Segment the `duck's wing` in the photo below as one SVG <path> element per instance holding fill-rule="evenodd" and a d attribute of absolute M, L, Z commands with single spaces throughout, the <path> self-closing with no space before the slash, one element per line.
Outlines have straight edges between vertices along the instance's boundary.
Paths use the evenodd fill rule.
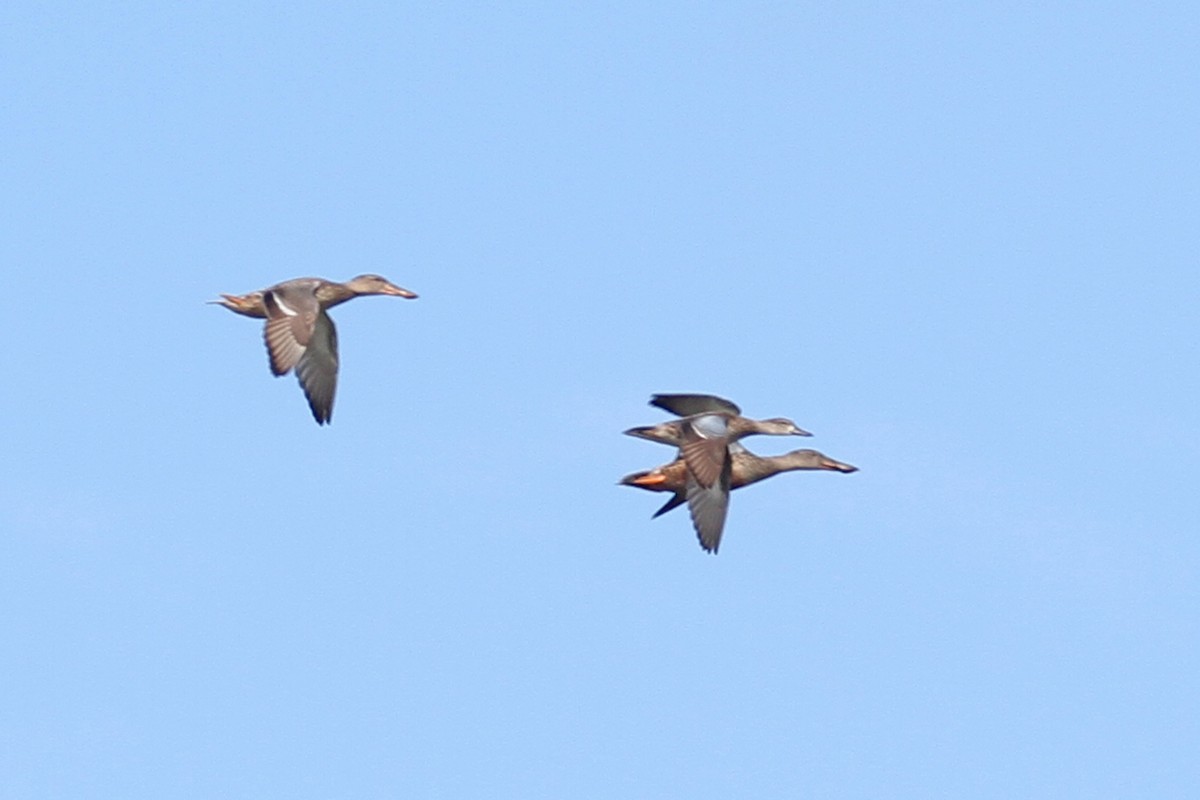
<path fill-rule="evenodd" d="M 684 439 L 680 451 L 687 468 L 686 498 L 694 527 L 702 547 L 707 551 L 715 553 L 718 547 L 728 509 L 731 479 L 732 461 L 729 450 L 729 418 L 721 414 L 704 414 L 682 420 Z"/>
<path fill-rule="evenodd" d="M 315 420 L 320 424 L 330 423 L 336 388 L 338 369 L 338 354 L 336 329 L 332 319 L 322 310 L 318 315 L 311 338 L 295 368 L 298 380 L 304 392 Z"/>
<path fill-rule="evenodd" d="M 263 292 L 263 303 L 267 321 L 264 327 L 264 340 L 267 347 L 272 372 L 277 376 L 287 374 L 303 357 L 316 328 L 318 318 L 322 312 L 314 291 L 284 283 Z"/>
<path fill-rule="evenodd" d="M 686 498 L 694 528 L 701 546 L 705 550 L 715 554 L 718 550 L 728 510 L 730 491 L 730 470 L 727 460 L 718 479 L 712 486 L 705 487 L 689 473 L 686 491 Z"/>
<path fill-rule="evenodd" d="M 317 424 L 330 422 L 337 378 L 338 364 L 336 329 L 332 320 L 321 307 L 315 293 L 315 281 L 299 280 L 278 285 L 262 293 L 267 320 L 263 331 L 271 368 L 275 375 L 283 375 L 294 368 Z"/>
<path fill-rule="evenodd" d="M 661 507 L 652 515 L 652 519 L 660 516 L 687 502 L 686 494 L 683 491 L 675 494 Z"/>
<path fill-rule="evenodd" d="M 717 396 L 702 394 L 654 394 L 649 402 L 650 405 L 657 407 L 679 416 L 686 417 L 706 413 L 718 412 L 736 415 L 741 415 L 741 409 L 731 401 Z"/>
<path fill-rule="evenodd" d="M 716 484 L 723 471 L 727 470 L 730 461 L 728 420 L 725 416 L 717 414 L 706 414 L 681 420 L 683 440 L 680 446 L 680 453 L 687 466 L 689 474 L 703 487 L 710 488 Z"/>

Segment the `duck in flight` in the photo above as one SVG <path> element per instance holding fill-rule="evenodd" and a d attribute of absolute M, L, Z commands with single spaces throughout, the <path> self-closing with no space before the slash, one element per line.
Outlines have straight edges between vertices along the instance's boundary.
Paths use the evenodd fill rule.
<path fill-rule="evenodd" d="M 652 426 L 643 426 L 627 429 L 624 434 L 678 447 L 683 443 L 685 429 L 697 418 L 706 414 L 720 414 L 726 419 L 734 441 L 752 434 L 812 436 L 810 432 L 800 428 L 790 419 L 779 417 L 760 420 L 742 417 L 740 408 L 730 401 L 713 395 L 693 394 L 654 394 L 648 403 L 685 419 L 669 421 Z"/>
<path fill-rule="evenodd" d="M 281 376 L 294 369 L 316 422 L 322 424 L 330 423 L 337 379 L 338 360 L 336 327 L 326 310 L 356 297 L 368 295 L 383 295 L 414 299 L 417 295 L 377 275 L 365 274 L 340 283 L 320 278 L 298 278 L 243 295 L 221 295 L 221 299 L 212 302 L 244 316 L 266 319 L 263 336 L 267 348 L 272 374 Z"/>
<path fill-rule="evenodd" d="M 756 420 L 742 416 L 740 408 L 728 399 L 706 394 L 657 394 L 652 396 L 651 405 L 681 416 L 679 420 L 626 430 L 626 434 L 679 447 L 679 457 L 670 467 L 671 485 L 654 490 L 674 492 L 676 496 L 661 509 L 660 514 L 686 501 L 698 537 L 705 550 L 716 553 L 728 512 L 729 494 L 733 487 L 735 462 L 742 461 L 743 479 L 752 473 L 751 461 L 744 456 L 749 453 L 737 441 L 751 434 L 812 436 L 787 418 Z M 622 483 L 644 474 L 636 472 Z M 644 482 L 627 484 L 649 488 Z"/>
<path fill-rule="evenodd" d="M 824 470 L 848 473 L 857 471 L 857 467 L 833 459 L 815 450 L 801 449 L 777 456 L 758 456 L 735 441 L 729 447 L 731 462 L 729 480 L 729 491 L 735 490 L 788 471 L 811 470 Z M 633 473 L 621 479 L 620 484 L 657 492 L 672 492 L 672 497 L 653 515 L 654 519 L 687 502 L 688 480 L 688 469 L 683 457 L 672 462 L 649 470 Z M 709 552 L 717 553 L 723 528 L 697 527 L 697 534 L 701 547 Z"/>

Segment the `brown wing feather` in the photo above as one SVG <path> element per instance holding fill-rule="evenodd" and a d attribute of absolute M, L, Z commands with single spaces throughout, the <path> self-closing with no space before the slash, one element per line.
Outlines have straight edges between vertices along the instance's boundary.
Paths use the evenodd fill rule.
<path fill-rule="evenodd" d="M 686 502 L 686 498 L 684 492 L 680 492 L 675 494 L 662 506 L 652 515 L 652 518 L 656 518 L 670 511 Z"/>
<path fill-rule="evenodd" d="M 264 326 L 264 341 L 268 351 L 271 370 L 277 376 L 284 375 L 298 363 L 304 354 L 306 348 L 297 342 L 292 330 L 291 318 L 285 317 L 277 319 L 269 319 Z"/>
<path fill-rule="evenodd" d="M 714 486 L 728 465 L 730 459 L 727 442 L 724 438 L 705 439 L 697 438 L 684 442 L 680 449 L 683 458 L 691 475 L 702 487 L 709 488 Z"/>
<path fill-rule="evenodd" d="M 718 550 L 728 510 L 730 470 L 727 463 L 717 482 L 711 487 L 701 486 L 693 477 L 689 477 L 686 493 L 689 510 L 698 539 L 704 550 L 714 553 Z"/>
<path fill-rule="evenodd" d="M 740 415 L 741 411 L 739 407 L 731 401 L 714 395 L 696 394 L 654 394 L 648 404 L 654 406 L 683 417 L 712 412 L 719 412 Z"/>
<path fill-rule="evenodd" d="M 285 374 L 296 366 L 303 356 L 315 330 L 318 316 L 323 314 L 311 290 L 287 289 L 282 288 L 264 291 L 262 298 L 267 320 L 264 329 L 264 340 L 267 346 L 272 372 L 277 376 Z"/>
<path fill-rule="evenodd" d="M 336 330 L 331 318 L 322 311 L 318 316 L 311 339 L 296 367 L 296 375 L 306 397 L 315 420 L 320 424 L 328 423 L 331 419 L 337 380 L 338 363 Z"/>

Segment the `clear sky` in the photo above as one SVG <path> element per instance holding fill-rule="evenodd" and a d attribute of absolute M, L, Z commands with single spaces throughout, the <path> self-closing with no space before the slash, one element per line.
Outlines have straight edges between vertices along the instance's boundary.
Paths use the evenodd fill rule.
<path fill-rule="evenodd" d="M 0 259 L 5 299 L 0 479 L 0 796 L 118 798 L 927 798 L 1200 797 L 1200 541 L 1197 221 L 1200 217 L 1200 11 L 1195 3 L 604 3 L 6 3 L 0 9 Z M 623 474 L 670 460 L 671 450 L 619 432 L 663 419 L 648 395 L 675 390 L 724 394 L 753 416 L 791 416 L 815 438 L 747 442 L 767 454 L 809 443 L 861 472 L 787 474 L 735 494 L 719 556 L 702 553 L 683 510 L 651 521 L 663 497 L 614 485 Z M 367 297 L 336 309 L 343 365 L 332 426 L 315 425 L 293 378 L 271 378 L 257 324 L 204 301 L 308 274 L 340 279 L 375 271 L 421 294 L 419 301 Z"/>

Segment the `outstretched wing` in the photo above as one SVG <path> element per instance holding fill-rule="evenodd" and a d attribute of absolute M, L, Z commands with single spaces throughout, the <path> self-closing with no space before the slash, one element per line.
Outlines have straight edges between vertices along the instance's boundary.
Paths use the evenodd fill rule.
<path fill-rule="evenodd" d="M 728 418 L 721 414 L 704 414 L 683 420 L 684 438 L 680 451 L 687 468 L 686 497 L 694 527 L 702 547 L 707 551 L 715 553 L 718 548 L 728 509 L 732 468 L 732 461 L 729 450 L 729 433 Z"/>
<path fill-rule="evenodd" d="M 717 396 L 702 394 L 654 394 L 649 402 L 650 405 L 660 408 L 676 415 L 686 417 L 706 413 L 717 412 L 740 415 L 741 411 L 739 407 L 731 401 Z"/>
<path fill-rule="evenodd" d="M 730 472 L 729 463 L 727 462 L 719 478 L 713 486 L 704 487 L 689 474 L 686 493 L 689 510 L 698 539 L 703 549 L 715 554 L 718 550 L 727 514 L 730 494 Z"/>
<path fill-rule="evenodd" d="M 652 515 L 652 519 L 660 516 L 687 502 L 685 493 L 681 492 L 674 495 L 661 507 Z"/>
<path fill-rule="evenodd" d="M 315 296 L 311 291 L 270 289 L 263 292 L 263 304 L 267 321 L 264 327 L 264 341 L 267 347 L 272 372 L 277 376 L 287 374 L 303 357 L 316 328 L 317 320 L 322 313 Z"/>
<path fill-rule="evenodd" d="M 298 380 L 304 392 L 315 420 L 320 424 L 330 423 L 336 388 L 338 369 L 338 355 L 336 330 L 332 319 L 322 310 L 318 315 L 311 338 L 295 368 Z"/>

